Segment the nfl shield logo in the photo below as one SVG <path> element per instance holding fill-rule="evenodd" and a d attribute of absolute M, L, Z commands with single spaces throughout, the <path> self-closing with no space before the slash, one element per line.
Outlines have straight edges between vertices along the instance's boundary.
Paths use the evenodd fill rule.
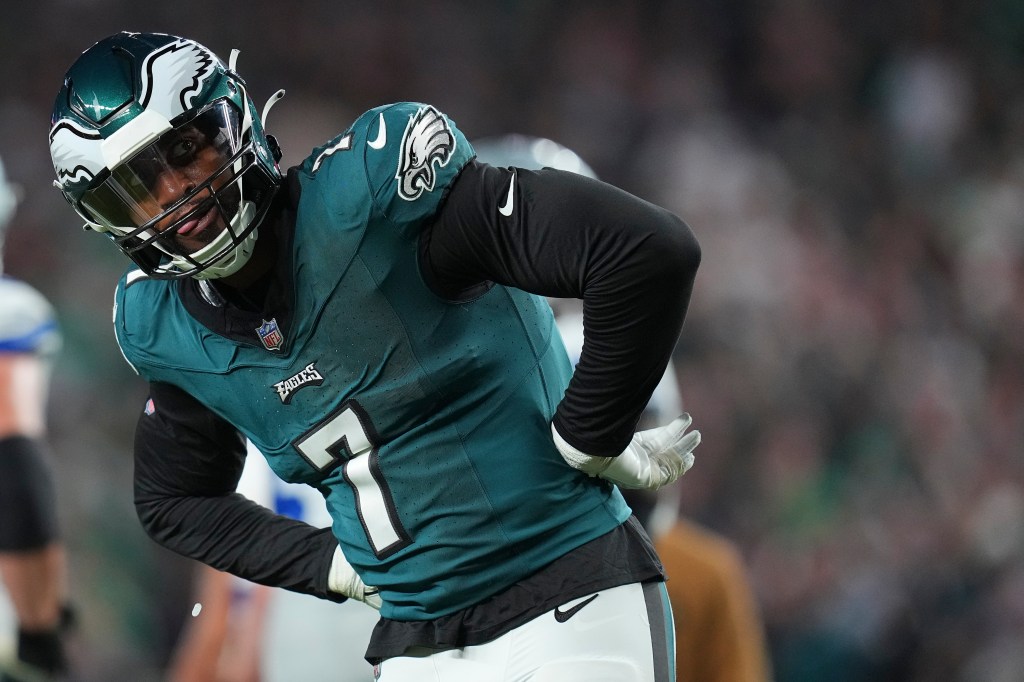
<path fill-rule="evenodd" d="M 283 344 L 283 337 L 275 317 L 268 321 L 264 320 L 262 324 L 256 331 L 265 348 L 269 351 L 273 351 L 280 350 Z"/>

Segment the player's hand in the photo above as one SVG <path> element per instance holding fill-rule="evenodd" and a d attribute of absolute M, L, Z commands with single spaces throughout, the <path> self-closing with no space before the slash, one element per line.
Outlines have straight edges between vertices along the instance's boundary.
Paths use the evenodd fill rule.
<path fill-rule="evenodd" d="M 344 556 L 339 545 L 335 550 L 328 577 L 328 589 L 352 599 L 362 602 L 379 611 L 382 604 L 377 587 L 367 586 L 358 575 Z"/>
<path fill-rule="evenodd" d="M 676 480 L 690 468 L 694 461 L 693 451 L 701 441 L 700 431 L 687 431 L 692 421 L 689 414 L 684 413 L 668 425 L 636 433 L 627 448 L 618 457 L 593 457 L 579 451 L 565 441 L 552 426 L 555 443 L 562 455 L 571 466 L 591 475 L 596 475 L 611 481 L 624 488 L 655 490 Z"/>
<path fill-rule="evenodd" d="M 612 460 L 600 476 L 627 488 L 656 489 L 673 482 L 691 468 L 694 462 L 693 452 L 702 439 L 698 430 L 687 431 L 692 422 L 690 415 L 685 413 L 667 425 L 636 433 L 625 452 Z"/>

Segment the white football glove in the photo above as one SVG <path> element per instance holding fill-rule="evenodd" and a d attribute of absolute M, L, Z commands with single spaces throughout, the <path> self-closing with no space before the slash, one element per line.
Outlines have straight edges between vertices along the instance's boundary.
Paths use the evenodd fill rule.
<path fill-rule="evenodd" d="M 676 480 L 690 468 L 694 461 L 693 451 L 701 441 L 700 431 L 686 432 L 692 421 L 691 416 L 685 413 L 668 425 L 636 433 L 627 448 L 618 457 L 599 457 L 587 455 L 566 442 L 552 425 L 552 434 L 557 448 L 565 460 L 573 467 L 592 476 L 599 476 L 624 488 L 655 490 Z"/>
<path fill-rule="evenodd" d="M 376 587 L 367 586 L 357 574 L 344 556 L 339 545 L 334 552 L 328 578 L 328 590 L 362 602 L 377 610 L 381 609 L 382 601 Z"/>

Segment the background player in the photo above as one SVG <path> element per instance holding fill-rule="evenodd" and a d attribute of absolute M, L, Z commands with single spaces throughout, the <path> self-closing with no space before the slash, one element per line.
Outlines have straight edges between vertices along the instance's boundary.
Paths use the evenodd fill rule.
<path fill-rule="evenodd" d="M 624 497 L 652 536 L 669 578 L 666 584 L 672 604 L 677 642 L 676 676 L 677 682 L 765 682 L 772 677 L 764 626 L 747 570 L 737 546 L 725 537 L 679 515 L 681 491 L 677 485 L 654 492 L 632 489 L 623 491 Z M 514 134 L 477 140 L 473 143 L 479 159 L 492 165 L 536 169 L 550 167 L 596 177 L 592 168 L 575 152 L 549 139 Z M 641 417 L 639 428 L 650 428 L 684 411 L 675 366 L 670 360 Z M 572 364 L 578 363 L 584 342 L 583 314 L 577 300 L 551 299 L 559 329 Z"/>
<path fill-rule="evenodd" d="M 67 619 L 66 554 L 58 533 L 57 502 L 45 439 L 46 405 L 52 361 L 62 342 L 52 308 L 40 293 L 23 282 L 2 275 L 2 251 L 4 235 L 16 207 L 17 191 L 8 181 L 0 161 L 0 574 L 7 592 L 17 630 L 14 652 L 0 651 L 0 681 L 45 680 L 68 669 L 62 636 L 62 620 Z"/>

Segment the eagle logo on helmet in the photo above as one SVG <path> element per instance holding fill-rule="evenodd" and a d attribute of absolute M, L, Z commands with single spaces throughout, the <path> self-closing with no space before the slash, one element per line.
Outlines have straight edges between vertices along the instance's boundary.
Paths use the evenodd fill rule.
<path fill-rule="evenodd" d="M 146 139 L 155 139 L 158 135 L 171 127 L 170 121 L 193 107 L 193 101 L 201 92 L 215 69 L 217 58 L 201 45 L 189 40 L 179 39 L 147 55 L 141 64 L 138 103 L 145 114 L 151 112 L 158 115 L 163 128 L 145 130 Z M 62 187 L 90 181 L 106 168 L 115 166 L 126 159 L 110 155 L 104 147 L 104 139 L 98 130 L 91 130 L 68 118 L 62 118 L 55 123 L 49 135 L 51 152 L 57 176 Z M 94 95 L 92 104 L 79 92 L 74 92 L 72 96 L 77 105 L 73 108 L 89 120 L 101 123 L 100 112 L 110 108 L 102 108 Z M 112 138 L 132 124 L 128 123 L 110 136 Z M 127 149 L 137 149 L 139 145 L 132 145 Z"/>
<path fill-rule="evenodd" d="M 411 201 L 421 196 L 424 191 L 433 191 L 436 178 L 436 167 L 443 167 L 449 162 L 455 149 L 456 141 L 446 118 L 432 106 L 424 106 L 410 117 L 401 142 L 401 151 L 396 178 L 399 182 L 398 193 L 403 199 Z"/>
<path fill-rule="evenodd" d="M 140 104 L 147 110 L 154 110 L 162 114 L 169 120 L 192 108 L 193 99 L 201 92 L 205 83 L 214 71 L 217 58 L 202 46 L 192 41 L 180 39 L 148 55 L 142 64 Z"/>
<path fill-rule="evenodd" d="M 84 182 L 90 182 L 103 167 L 98 161 L 102 158 L 99 153 L 103 137 L 97 132 L 84 129 L 74 122 L 65 119 L 60 121 L 51 129 L 50 136 L 51 155 L 55 162 L 55 170 L 59 181 L 62 186 L 72 185 Z"/>

